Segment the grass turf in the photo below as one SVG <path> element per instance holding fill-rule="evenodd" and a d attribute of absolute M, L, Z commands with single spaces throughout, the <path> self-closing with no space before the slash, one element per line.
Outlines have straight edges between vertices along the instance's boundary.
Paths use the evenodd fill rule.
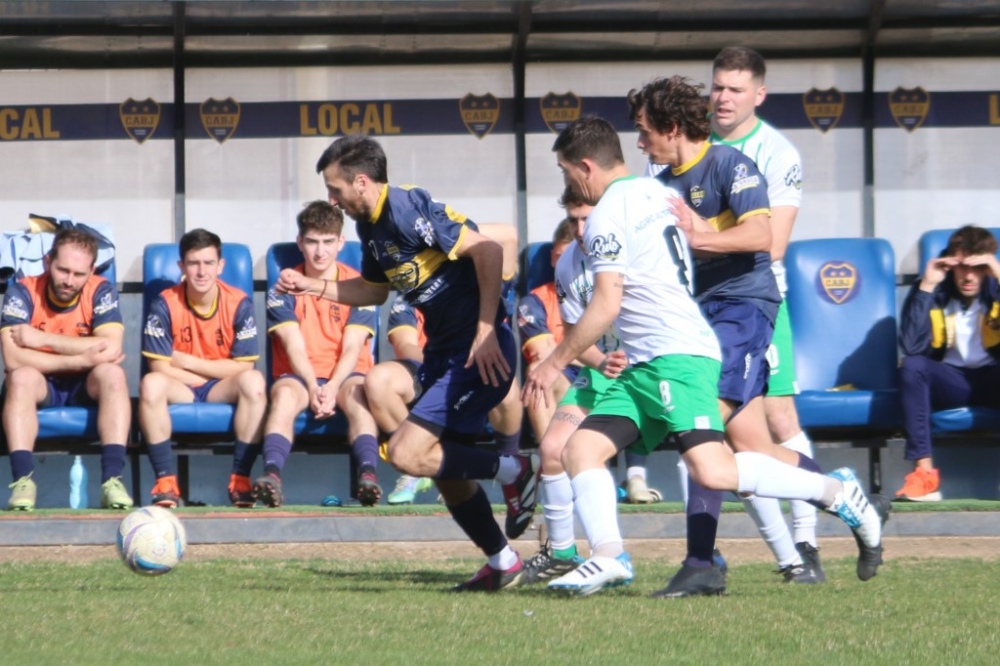
<path fill-rule="evenodd" d="M 672 565 L 638 560 L 634 585 L 583 599 L 564 599 L 536 586 L 494 594 L 447 592 L 480 565 L 476 560 L 447 560 L 399 563 L 322 560 L 222 560 L 182 563 L 174 573 L 157 578 L 142 578 L 111 559 L 90 564 L 16 563 L 0 565 L 0 593 L 8 613 L 0 645 L 6 663 L 166 664 L 333 663 L 433 664 L 518 663 L 830 664 L 995 663 L 1000 640 L 995 628 L 1000 585 L 994 566 L 971 560 L 891 560 L 869 584 L 856 580 L 851 559 L 826 562 L 829 583 L 812 587 L 784 585 L 766 564 L 734 567 L 729 571 L 729 597 L 655 601 L 647 595 L 665 584 L 676 568 Z"/>

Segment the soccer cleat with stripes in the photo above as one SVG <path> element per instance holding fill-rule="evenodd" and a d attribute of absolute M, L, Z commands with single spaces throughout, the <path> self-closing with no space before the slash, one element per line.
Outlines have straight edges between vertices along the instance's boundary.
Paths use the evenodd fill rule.
<path fill-rule="evenodd" d="M 634 577 L 630 556 L 624 552 L 616 557 L 593 556 L 569 573 L 548 583 L 548 589 L 559 591 L 574 596 L 588 596 L 606 588 L 624 586 L 630 584 Z"/>
<path fill-rule="evenodd" d="M 827 475 L 839 480 L 843 483 L 843 490 L 836 495 L 834 502 L 827 510 L 841 518 L 852 530 L 859 549 L 857 572 L 859 579 L 866 581 L 875 576 L 878 568 L 882 561 L 881 530 L 883 523 L 887 520 L 891 505 L 879 499 L 874 507 L 865 494 L 853 470 L 845 467 L 833 471 Z"/>
<path fill-rule="evenodd" d="M 452 592 L 478 591 L 495 592 L 516 586 L 520 583 L 524 567 L 519 557 L 517 562 L 507 570 L 498 570 L 487 564 L 480 568 L 472 578 L 452 588 Z"/>
<path fill-rule="evenodd" d="M 523 534 L 529 525 L 534 514 L 537 500 L 538 477 L 540 468 L 540 459 L 536 454 L 514 456 L 521 466 L 521 470 L 514 482 L 502 486 L 503 493 L 508 510 L 505 523 L 505 533 L 508 539 L 516 539 Z"/>
<path fill-rule="evenodd" d="M 520 584 L 527 585 L 534 584 L 565 575 L 580 566 L 585 561 L 578 553 L 569 558 L 562 558 L 556 557 L 549 542 L 546 541 L 537 553 L 524 563 L 524 573 Z"/>

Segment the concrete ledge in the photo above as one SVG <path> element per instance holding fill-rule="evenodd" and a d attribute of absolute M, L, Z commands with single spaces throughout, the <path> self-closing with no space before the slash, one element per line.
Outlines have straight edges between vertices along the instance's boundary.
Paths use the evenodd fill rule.
<path fill-rule="evenodd" d="M 340 514 L 292 514 L 278 515 L 261 513 L 254 515 L 222 514 L 182 515 L 189 541 L 194 544 L 431 541 L 465 540 L 465 536 L 448 515 L 414 516 L 347 516 Z M 113 543 L 122 514 L 105 516 L 8 517 L 0 520 L 0 546 L 99 545 Z M 886 526 L 886 535 L 911 537 L 932 536 L 1000 537 L 1000 514 L 991 512 L 928 512 L 895 514 Z M 625 538 L 683 538 L 685 534 L 685 517 L 680 514 L 641 514 L 631 513 L 618 516 Z M 756 527 L 748 516 L 738 513 L 721 515 L 718 537 L 723 538 L 757 538 Z M 847 536 L 849 532 L 841 521 L 821 513 L 817 530 L 819 537 Z"/>

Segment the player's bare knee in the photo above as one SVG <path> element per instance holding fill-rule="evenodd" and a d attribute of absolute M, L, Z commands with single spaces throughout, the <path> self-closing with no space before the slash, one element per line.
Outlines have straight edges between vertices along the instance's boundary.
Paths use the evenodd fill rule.
<path fill-rule="evenodd" d="M 237 386 L 242 400 L 248 400 L 252 402 L 263 402 L 265 398 L 265 392 L 266 384 L 262 374 L 258 371 L 252 369 L 241 372 L 237 377 Z"/>
<path fill-rule="evenodd" d="M 94 367 L 91 374 L 98 383 L 99 389 L 103 392 L 127 392 L 127 381 L 125 371 L 120 365 L 111 363 L 103 363 Z"/>
<path fill-rule="evenodd" d="M 43 384 L 45 380 L 43 375 L 39 371 L 34 368 L 24 366 L 11 371 L 6 378 L 7 390 L 8 396 L 14 396 L 18 399 L 33 395 L 36 389 Z"/>
<path fill-rule="evenodd" d="M 151 372 L 142 377 L 140 384 L 139 399 L 141 403 L 152 405 L 165 402 L 170 380 L 165 375 L 155 372 Z"/>

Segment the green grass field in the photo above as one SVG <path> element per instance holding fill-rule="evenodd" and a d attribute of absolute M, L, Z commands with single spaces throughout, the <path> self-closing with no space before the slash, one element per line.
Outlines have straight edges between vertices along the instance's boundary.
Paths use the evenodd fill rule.
<path fill-rule="evenodd" d="M 0 654 L 5 664 L 347 664 L 595 663 L 606 664 L 995 664 L 1000 646 L 996 617 L 1000 602 L 1000 583 L 995 564 L 971 560 L 891 560 L 869 584 L 856 581 L 851 559 L 827 562 L 828 584 L 809 588 L 782 584 L 767 564 L 731 568 L 728 597 L 653 601 L 647 594 L 665 585 L 675 566 L 638 560 L 634 585 L 583 599 L 563 598 L 534 587 L 493 594 L 454 594 L 446 591 L 482 564 L 477 559 L 396 563 L 320 560 L 244 560 L 186 561 L 166 577 L 144 578 L 130 572 L 114 559 L 90 564 L 14 563 L 0 565 L 0 593 L 6 616 L 0 639 Z"/>

